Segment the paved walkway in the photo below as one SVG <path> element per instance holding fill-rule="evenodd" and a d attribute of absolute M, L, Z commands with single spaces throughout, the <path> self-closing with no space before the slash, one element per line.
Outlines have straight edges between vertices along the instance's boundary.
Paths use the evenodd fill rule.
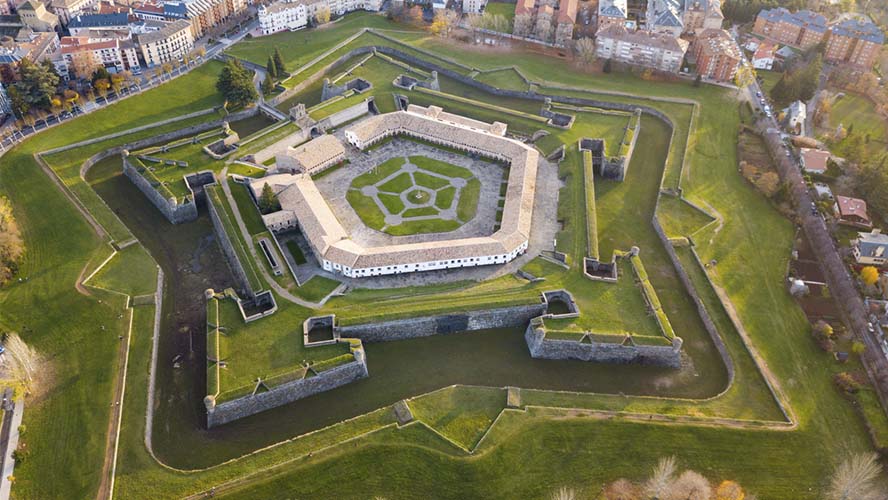
<path fill-rule="evenodd" d="M 15 462 L 12 455 L 18 444 L 19 438 L 19 428 L 22 421 L 24 404 L 23 399 L 19 398 L 15 403 L 12 415 L 7 418 L 5 417 L 3 423 L 3 439 L 5 447 L 2 451 L 2 478 L 0 478 L 0 500 L 6 500 L 10 498 L 12 484 L 8 478 L 14 475 L 14 470 Z"/>

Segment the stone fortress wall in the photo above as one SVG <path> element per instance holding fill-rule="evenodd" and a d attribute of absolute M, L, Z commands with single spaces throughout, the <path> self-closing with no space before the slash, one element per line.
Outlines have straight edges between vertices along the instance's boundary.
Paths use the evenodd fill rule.
<path fill-rule="evenodd" d="M 557 319 L 578 317 L 580 313 L 570 293 L 564 290 L 544 291 L 538 304 L 525 305 L 349 325 L 337 325 L 333 315 L 307 319 L 304 325 L 311 325 L 313 320 L 332 325 L 332 340 L 316 342 L 313 346 L 359 339 L 362 346 L 354 350 L 355 361 L 320 373 L 315 377 L 286 383 L 264 392 L 250 395 L 216 405 L 211 397 L 207 398 L 208 426 L 213 427 L 350 383 L 369 376 L 362 342 L 384 342 L 490 329 L 526 327 L 525 337 L 531 357 L 535 358 L 567 360 L 571 359 L 601 363 L 624 364 L 632 363 L 657 365 L 678 368 L 681 363 L 681 339 L 677 337 L 671 346 L 655 346 L 545 339 L 545 332 L 538 327 L 543 318 Z M 567 312 L 557 314 L 547 313 L 550 300 L 559 300 L 567 306 Z"/>
<path fill-rule="evenodd" d="M 242 264 L 235 251 L 232 243 L 225 229 L 218 213 L 221 208 L 216 207 L 211 196 L 207 196 L 207 207 L 213 227 L 215 235 L 227 263 L 232 273 L 239 292 L 244 296 L 250 299 L 254 299 L 258 290 L 253 290 Z"/>
<path fill-rule="evenodd" d="M 320 393 L 325 392 L 369 376 L 364 353 L 361 349 L 354 352 L 355 360 L 351 362 L 323 371 L 312 377 L 290 381 L 272 388 L 266 392 L 259 392 L 236 399 L 218 404 L 210 397 L 205 401 L 207 409 L 207 427 L 211 428 L 308 397 Z"/>
<path fill-rule="evenodd" d="M 128 158 L 125 153 L 122 158 L 123 168 L 123 172 L 130 180 L 169 221 L 173 224 L 178 224 L 192 221 L 197 219 L 198 213 L 193 191 L 182 203 L 174 197 L 166 198 L 159 190 L 154 187 L 148 179 L 139 172 L 138 168 Z"/>

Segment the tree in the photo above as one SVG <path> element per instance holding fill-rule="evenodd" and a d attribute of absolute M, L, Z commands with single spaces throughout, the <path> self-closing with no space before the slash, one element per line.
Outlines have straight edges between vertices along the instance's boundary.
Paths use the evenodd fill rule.
<path fill-rule="evenodd" d="M 581 63 L 586 64 L 592 64 L 596 59 L 595 45 L 592 39 L 587 37 L 585 37 L 578 40 L 575 45 L 575 49 L 577 53 L 577 56 Z"/>
<path fill-rule="evenodd" d="M 686 470 L 674 481 L 666 495 L 666 500 L 709 500 L 711 497 L 712 489 L 708 480 L 700 474 L 694 471 Z"/>
<path fill-rule="evenodd" d="M 405 20 L 406 22 L 411 24 L 418 25 L 422 24 L 423 20 L 423 12 L 422 8 L 418 5 L 414 5 L 408 9 L 404 14 Z"/>
<path fill-rule="evenodd" d="M 818 320 L 813 327 L 813 331 L 816 337 L 823 338 L 831 338 L 834 334 L 834 330 L 830 324 L 823 320 Z"/>
<path fill-rule="evenodd" d="M 13 83 L 16 79 L 16 75 L 14 70 L 12 66 L 8 64 L 2 64 L 0 67 L 0 80 L 3 84 L 7 85 Z"/>
<path fill-rule="evenodd" d="M 528 36 L 531 34 L 533 27 L 533 16 L 529 13 L 523 13 L 516 15 L 513 21 L 513 34 L 524 37 Z"/>
<path fill-rule="evenodd" d="M 24 252 L 24 244 L 17 224 L 12 211 L 12 206 L 8 199 L 4 197 L 0 197 L 0 286 L 11 280 L 17 270 Z"/>
<path fill-rule="evenodd" d="M 266 76 L 262 83 L 262 90 L 263 94 L 268 95 L 274 92 L 275 88 L 274 82 L 270 76 Z"/>
<path fill-rule="evenodd" d="M 576 492 L 572 489 L 566 487 L 562 487 L 554 492 L 551 496 L 551 500 L 576 500 Z"/>
<path fill-rule="evenodd" d="M 114 92 L 119 92 L 122 87 L 124 82 L 126 78 L 124 74 L 120 73 L 111 75 L 110 81 L 111 87 L 116 91 Z"/>
<path fill-rule="evenodd" d="M 675 456 L 661 458 L 658 463 L 653 469 L 650 477 L 646 482 L 644 486 L 645 495 L 655 500 L 663 500 L 665 495 L 673 483 L 676 470 Z"/>
<path fill-rule="evenodd" d="M 743 490 L 737 482 L 726 480 L 720 483 L 715 492 L 714 500 L 744 500 L 745 494 Z"/>
<path fill-rule="evenodd" d="M 775 172 L 764 172 L 755 182 L 756 187 L 767 197 L 771 198 L 779 191 L 780 183 L 779 175 Z"/>
<path fill-rule="evenodd" d="M 866 266 L 861 269 L 860 274 L 861 279 L 863 283 L 867 286 L 871 286 L 875 285 L 878 281 L 879 277 L 879 272 L 875 267 L 871 266 Z"/>
<path fill-rule="evenodd" d="M 243 67 L 241 63 L 236 59 L 230 58 L 220 73 L 217 83 L 217 89 L 222 93 L 225 98 L 227 103 L 236 106 L 244 106 L 254 101 L 259 97 L 253 83 L 252 76 L 252 72 Z"/>
<path fill-rule="evenodd" d="M 105 79 L 110 80 L 110 74 L 105 67 L 99 67 L 92 73 L 90 82 L 94 84 L 97 80 L 101 79 Z"/>
<path fill-rule="evenodd" d="M 881 466 L 877 463 L 878 456 L 874 453 L 865 453 L 851 456 L 838 466 L 833 475 L 827 491 L 827 499 L 832 500 L 875 500 L 881 496 L 877 489 L 876 480 L 881 472 Z"/>
<path fill-rule="evenodd" d="M 330 22 L 331 16 L 331 11 L 329 7 L 325 4 L 319 7 L 316 11 L 315 17 L 318 24 L 325 24 Z"/>
<path fill-rule="evenodd" d="M 49 70 L 46 65 L 33 63 L 27 59 L 22 59 L 19 66 L 20 80 L 14 84 L 23 98 L 28 104 L 30 108 L 43 109 L 49 109 L 52 96 L 56 94 L 56 90 L 59 82 L 59 76 L 54 72 Z"/>
<path fill-rule="evenodd" d="M 606 59 L 602 69 L 603 72 L 607 74 L 607 73 L 611 73 L 612 69 L 612 61 L 609 57 L 608 59 Z"/>
<path fill-rule="evenodd" d="M 604 490 L 602 495 L 605 500 L 641 500 L 641 494 L 638 487 L 626 479 L 621 478 L 607 486 Z"/>
<path fill-rule="evenodd" d="M 534 36 L 538 39 L 545 42 L 549 42 L 553 32 L 552 25 L 550 21 L 547 17 L 542 17 L 538 19 L 534 28 Z"/>
<path fill-rule="evenodd" d="M 694 87 L 700 87 L 702 83 L 702 75 L 698 73 L 695 78 L 693 84 Z"/>
<path fill-rule="evenodd" d="M 13 85 L 7 90 L 7 94 L 10 101 L 10 105 L 13 112 L 18 118 L 24 118 L 30 109 L 30 105 L 15 85 Z"/>
<path fill-rule="evenodd" d="M 282 57 L 280 52 L 278 48 L 276 47 L 273 54 L 273 58 L 276 71 L 275 76 L 277 78 L 282 78 L 286 72 L 286 68 Z"/>
<path fill-rule="evenodd" d="M 110 80 L 102 78 L 94 81 L 93 86 L 98 94 L 101 96 L 107 95 L 106 94 L 111 85 Z"/>
<path fill-rule="evenodd" d="M 259 208 L 262 213 L 268 213 L 276 211 L 280 209 L 280 205 L 277 196 L 267 182 L 263 186 L 261 194 L 258 203 Z"/>
<path fill-rule="evenodd" d="M 455 11 L 448 9 L 440 10 L 435 13 L 433 22 L 429 29 L 433 34 L 441 36 L 448 36 L 452 30 L 453 26 L 456 24 L 458 15 Z"/>
<path fill-rule="evenodd" d="M 74 90 L 70 89 L 66 89 L 63 93 L 64 101 L 64 107 L 69 111 L 80 99 L 79 93 Z"/>
<path fill-rule="evenodd" d="M 267 79 L 273 79 L 278 76 L 278 72 L 276 64 L 273 58 L 269 56 L 267 61 L 266 66 Z"/>
<path fill-rule="evenodd" d="M 504 16 L 500 14 L 496 14 L 492 16 L 491 25 L 494 32 L 501 33 L 508 33 L 511 27 L 508 19 Z"/>

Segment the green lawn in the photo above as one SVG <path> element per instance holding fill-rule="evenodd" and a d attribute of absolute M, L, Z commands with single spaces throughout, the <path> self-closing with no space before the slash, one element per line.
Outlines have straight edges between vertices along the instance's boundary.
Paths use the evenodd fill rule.
<path fill-rule="evenodd" d="M 154 293 L 156 286 L 157 265 L 144 248 L 136 243 L 120 251 L 86 283 L 89 285 L 134 296 Z"/>
<path fill-rule="evenodd" d="M 249 191 L 249 186 L 231 182 L 229 185 L 234 199 L 241 216 L 248 231 L 252 236 L 267 231 L 260 213 Z"/>
<path fill-rule="evenodd" d="M 321 276 L 314 276 L 307 282 L 302 285 L 296 292 L 299 296 L 307 300 L 315 302 L 322 300 L 340 285 L 339 281 Z"/>
<path fill-rule="evenodd" d="M 472 178 L 467 182 L 466 186 L 461 189 L 457 207 L 457 217 L 463 221 L 469 221 L 474 217 L 480 195 L 481 184 L 478 179 Z"/>
<path fill-rule="evenodd" d="M 888 123 L 875 111 L 872 101 L 863 96 L 851 93 L 845 93 L 844 97 L 836 99 L 829 115 L 830 126 L 834 129 L 840 125 L 846 128 L 853 125 L 855 133 L 870 137 L 870 141 L 878 144 L 871 145 L 877 149 L 884 149 L 888 140 Z"/>
<path fill-rule="evenodd" d="M 294 260 L 297 265 L 305 264 L 307 261 L 304 254 L 302 250 L 299 246 L 295 241 L 290 240 L 286 242 L 286 247 L 292 256 Z"/>
<path fill-rule="evenodd" d="M 364 195 L 359 191 L 351 189 L 346 192 L 346 198 L 348 202 L 365 224 L 372 229 L 381 230 L 385 227 L 385 214 L 381 211 L 372 198 Z"/>
<path fill-rule="evenodd" d="M 483 12 L 495 15 L 501 15 L 509 21 L 509 28 L 507 32 L 512 33 L 512 25 L 515 15 L 515 3 L 495 2 L 488 2 Z"/>
<path fill-rule="evenodd" d="M 378 186 L 380 191 L 395 193 L 401 193 L 411 188 L 414 184 L 409 174 L 405 172 L 398 175 L 383 184 Z"/>
<path fill-rule="evenodd" d="M 436 159 L 423 156 L 411 156 L 409 159 L 411 163 L 424 170 L 450 177 L 457 177 L 467 179 L 473 177 L 472 172 L 467 169 Z"/>
<path fill-rule="evenodd" d="M 476 444 L 505 406 L 506 400 L 506 391 L 498 388 L 487 388 L 479 389 L 460 387 L 449 387 L 436 392 L 413 399 L 408 404 L 416 418 L 465 449 L 472 450 Z"/>
<path fill-rule="evenodd" d="M 402 236 L 423 233 L 439 233 L 448 232 L 456 229 L 462 225 L 459 221 L 440 219 L 430 219 L 426 220 L 408 220 L 396 225 L 386 228 L 386 232 L 395 236 Z"/>
<path fill-rule="evenodd" d="M 694 131 L 687 130 L 692 106 L 641 99 L 670 116 L 678 126 L 671 145 L 667 127 L 646 117 L 626 183 L 595 183 L 602 254 L 637 243 L 655 291 L 694 363 L 686 377 L 634 367 L 588 367 L 575 371 L 529 362 L 521 340 L 502 332 L 464 340 L 449 336 L 368 346 L 369 379 L 316 399 L 317 407 L 305 402 L 213 432 L 180 428 L 174 450 L 154 448 L 162 460 L 184 467 L 209 465 L 305 433 L 283 444 L 206 471 L 186 474 L 160 467 L 145 450 L 143 432 L 152 308 L 137 308 L 115 494 L 123 498 L 178 498 L 253 472 L 252 481 L 231 496 L 244 498 L 319 497 L 353 498 L 414 496 L 424 498 L 545 498 L 561 485 L 577 487 L 584 496 L 598 495 L 603 484 L 621 476 L 640 481 L 661 456 L 676 455 L 681 466 L 702 471 L 710 480 L 735 479 L 764 499 L 817 499 L 835 464 L 848 452 L 871 449 L 857 414 L 832 388 L 833 360 L 811 343 L 806 319 L 784 289 L 783 278 L 795 230 L 736 171 L 737 108 L 729 92 L 710 86 L 694 88 L 686 82 L 653 84 L 626 74 L 594 75 L 559 66 L 546 54 L 517 54 L 510 60 L 532 79 L 583 88 L 584 96 L 609 88 L 651 97 L 693 98 L 701 103 Z M 85 266 L 95 267 L 111 253 L 34 162 L 33 152 L 107 130 L 122 130 L 143 119 L 128 103 L 154 92 L 151 114 L 171 117 L 189 105 L 165 91 L 177 88 L 179 80 L 111 107 L 106 121 L 81 118 L 31 139 L 0 158 L 0 192 L 12 200 L 29 249 L 21 273 L 30 280 L 0 290 L 1 326 L 18 331 L 52 361 L 53 389 L 25 413 L 30 457 L 16 467 L 16 498 L 94 498 L 109 415 L 118 337 L 126 323 L 120 298 L 98 292 L 91 298 L 75 293 L 72 285 Z M 558 237 L 559 248 L 568 248 L 575 268 L 569 271 L 532 263 L 548 280 L 539 286 L 508 276 L 476 284 L 459 283 L 395 290 L 356 290 L 324 307 L 345 321 L 463 310 L 493 304 L 532 303 L 541 288 L 570 288 L 584 312 L 576 327 L 626 324 L 626 330 L 642 332 L 655 328 L 627 269 L 618 285 L 594 283 L 577 276 L 575 260 L 585 242 L 578 163 L 565 161 L 559 167 L 565 186 L 560 195 L 559 217 L 567 228 Z M 389 408 L 310 434 L 307 421 L 336 425 L 339 415 L 372 410 L 447 383 L 528 384 L 562 375 L 552 386 L 522 391 L 523 404 L 750 420 L 780 420 L 748 351 L 749 344 L 766 363 L 798 422 L 797 429 L 781 431 L 634 421 L 626 418 L 595 419 L 551 409 L 506 412 L 471 458 L 422 426 L 393 427 Z M 702 262 L 716 262 L 704 271 L 685 248 L 678 251 L 729 349 L 737 373 L 730 386 L 650 225 L 664 162 L 667 186 L 681 185 L 693 202 L 711 205 L 725 220 L 702 229 L 694 237 Z M 237 365 L 289 367 L 301 360 L 298 324 L 311 312 L 289 304 L 273 316 L 232 331 L 242 347 L 228 351 Z M 323 30 L 289 33 L 245 41 L 262 64 L 275 43 L 294 41 L 286 57 L 306 61 L 360 24 L 388 24 L 382 16 L 357 15 L 326 29 L 340 31 L 329 38 Z M 445 403 L 430 402 L 426 418 L 450 438 L 468 444 L 490 416 L 484 397 L 459 403 L 473 411 L 453 416 Z M 453 55 L 482 70 L 502 67 L 502 53 L 453 49 L 452 42 L 419 35 L 393 33 L 415 46 Z M 508 344 L 507 372 L 475 354 L 504 353 Z M 600 384 L 583 388 L 580 394 L 553 391 L 573 383 Z M 601 394 L 613 380 L 630 389 L 622 394 Z M 211 78 L 205 88 L 185 88 L 182 93 L 213 95 Z M 80 198 L 89 191 L 77 191 L 77 174 L 62 176 Z M 343 482 L 342 470 L 356 471 L 364 480 Z M 269 373 L 234 371 L 245 382 Z M 683 173 L 684 140 L 689 134 L 688 163 Z M 436 370 L 443 352 L 451 370 Z M 664 399 L 632 397 L 638 393 L 668 395 Z M 96 196 L 89 210 L 103 211 Z M 341 446 L 329 446 L 357 436 L 364 436 Z M 616 102 L 632 98 L 607 96 Z"/>

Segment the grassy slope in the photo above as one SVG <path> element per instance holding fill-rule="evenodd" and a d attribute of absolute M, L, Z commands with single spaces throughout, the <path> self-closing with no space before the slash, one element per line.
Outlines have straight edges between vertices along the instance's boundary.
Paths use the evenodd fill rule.
<path fill-rule="evenodd" d="M 744 301 L 740 313 L 743 318 L 758 316 L 747 328 L 765 349 L 765 357 L 779 364 L 778 372 L 783 380 L 792 380 L 806 387 L 792 389 L 798 400 L 809 400 L 804 417 L 812 426 L 803 433 L 772 433 L 634 424 L 622 422 L 600 422 L 595 425 L 573 421 L 554 423 L 533 418 L 519 419 L 497 431 L 503 444 L 487 457 L 470 462 L 440 454 L 442 447 L 421 433 L 406 431 L 399 435 L 382 435 L 366 440 L 369 446 L 339 457 L 338 466 L 355 466 L 372 478 L 357 495 L 366 497 L 368 490 L 393 493 L 397 491 L 428 492 L 440 497 L 455 496 L 469 475 L 481 490 L 473 494 L 536 496 L 546 495 L 553 485 L 573 481 L 583 470 L 584 484 L 612 478 L 615 473 L 637 478 L 640 474 L 639 463 L 652 463 L 659 454 L 678 452 L 692 466 L 712 474 L 730 473 L 748 484 L 759 485 L 773 475 L 773 464 L 800 464 L 796 467 L 781 469 L 783 482 L 758 491 L 782 498 L 803 498 L 810 493 L 796 484 L 812 484 L 812 478 L 822 477 L 826 471 L 826 464 L 812 463 L 809 455 L 797 456 L 797 450 L 815 450 L 822 440 L 828 441 L 828 452 L 843 448 L 860 449 L 863 445 L 859 428 L 832 392 L 822 373 L 816 370 L 800 373 L 808 354 L 803 343 L 800 356 L 791 353 L 804 334 L 804 328 L 799 328 L 798 314 L 786 320 L 763 313 L 772 310 L 775 299 L 781 310 L 798 310 L 792 303 L 780 299 L 781 290 L 766 290 L 752 304 Z M 300 496 L 336 490 L 346 497 L 351 486 L 322 462 L 267 487 L 268 497 L 287 492 L 290 486 L 297 486 Z M 694 194 L 710 200 L 733 190 L 740 191 L 734 198 L 754 204 L 758 217 L 763 200 L 748 199 L 751 193 L 729 179 L 722 185 L 716 176 L 737 177 L 730 162 L 724 161 L 707 177 L 700 175 L 700 186 L 712 183 L 711 191 Z M 721 234 L 703 251 L 727 253 L 740 240 L 747 251 L 752 243 L 749 220 L 741 220 L 731 228 L 733 240 Z M 744 288 L 783 275 L 775 271 L 776 265 L 755 268 L 762 273 L 751 274 L 752 266 L 736 266 L 731 271 L 749 283 L 729 282 L 728 291 L 748 295 Z M 180 477 L 176 480 L 157 470 L 140 450 L 138 433 L 128 433 L 130 450 L 144 467 L 142 480 L 162 478 L 169 483 L 192 483 L 196 477 Z M 527 473 L 514 481 L 515 475 L 506 473 L 503 468 L 525 454 L 527 449 L 549 450 L 553 441 L 563 443 L 555 455 L 549 451 L 522 462 Z M 769 211 L 764 213 L 768 228 L 787 241 L 791 236 L 785 224 L 774 225 L 776 215 Z M 77 216 L 62 204 L 57 207 L 61 212 L 67 211 L 75 224 L 56 234 L 64 239 L 77 232 Z M 634 463 L 621 465 L 613 460 L 613 449 L 639 458 Z M 0 178 L 7 187 L 8 175 L 24 170 L 6 165 L 6 158 L 14 158 L 15 152 L 5 158 Z M 35 497 L 53 497 L 66 486 L 45 484 L 43 492 Z M 727 123 L 708 115 L 703 122 L 720 130 L 721 124 L 730 129 L 731 116 L 725 117 Z M 852 423 L 845 434 L 833 437 L 828 423 L 835 427 L 836 422 Z M 31 181 L 43 185 L 44 193 L 52 194 L 52 188 L 31 168 Z M 56 259 L 56 263 L 65 265 L 69 276 L 76 271 L 71 261 Z M 731 204 L 739 200 L 730 199 L 721 204 L 727 213 L 734 214 Z M 427 448 L 396 446 L 409 436 L 410 442 Z M 768 250 L 785 256 L 785 247 L 773 245 Z M 826 405 L 822 415 L 812 415 L 819 405 Z M 607 468 L 589 468 L 590 464 L 609 463 Z M 229 469 L 214 476 L 220 478 L 234 473 Z M 139 483 L 131 483 L 126 491 L 132 494 Z M 38 283 L 33 279 L 21 288 L 34 287 Z M 257 459 L 234 468 L 244 470 Z M 85 253 L 66 248 L 74 257 Z M 88 250 L 94 246 L 81 243 L 81 250 Z M 77 456 L 82 462 L 84 452 L 79 448 Z M 24 197 L 20 195 L 14 202 L 19 206 Z M 694 151 L 698 159 L 710 157 Z M 30 184 L 16 184 L 30 191 Z M 435 474 L 422 474 L 426 470 L 435 470 Z M 681 87 L 663 86 L 667 91 Z M 792 334 L 781 337 L 775 331 Z M 32 264 L 40 255 L 31 255 Z M 4 305 L 10 300 L 4 292 Z M 67 496 L 79 489 L 68 489 Z M 767 463 L 762 463 L 761 457 L 768 457 Z M 17 300 L 25 299 L 16 292 Z M 53 262 L 51 258 L 39 264 Z"/>
<path fill-rule="evenodd" d="M 11 199 L 28 248 L 21 272 L 29 281 L 0 290 L 3 326 L 20 332 L 23 338 L 50 360 L 51 389 L 38 404 L 30 404 L 22 422 L 28 427 L 30 458 L 16 467 L 16 496 L 23 498 L 85 498 L 94 496 L 101 470 L 114 370 L 112 364 L 125 319 L 119 317 L 125 299 L 97 291 L 92 299 L 74 292 L 74 284 L 84 267 L 90 264 L 86 274 L 100 264 L 110 253 L 110 249 L 97 238 L 83 218 L 41 171 L 31 155 L 49 148 L 150 123 L 214 105 L 219 102 L 212 84 L 220 65 L 210 63 L 160 89 L 152 90 L 54 128 L 28 140 L 0 158 L 0 192 Z M 86 186 L 72 170 L 59 173 L 78 195 L 92 191 L 75 189 L 76 184 Z M 164 97 L 169 89 L 177 99 Z M 134 289 L 145 290 L 144 286 L 134 285 Z"/>

